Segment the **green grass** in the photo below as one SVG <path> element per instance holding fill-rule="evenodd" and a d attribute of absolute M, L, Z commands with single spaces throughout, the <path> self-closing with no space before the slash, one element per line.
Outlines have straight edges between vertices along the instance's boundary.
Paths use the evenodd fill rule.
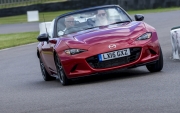
<path fill-rule="evenodd" d="M 0 34 L 0 49 L 1 49 L 17 46 L 27 44 L 35 42 L 37 42 L 36 36 L 37 37 L 39 33 L 40 32 L 27 32 L 23 33 L 19 33 L 5 34 Z"/>
<path fill-rule="evenodd" d="M 25 14 L 26 15 L 15 16 L 5 17 L 1 17 L 0 20 L 0 24 L 6 24 L 21 23 L 26 23 L 27 21 L 27 15 Z M 164 12 L 171 11 L 180 10 L 180 8 L 178 7 L 175 7 L 171 8 L 163 8 L 153 9 L 143 10 L 139 10 L 127 11 L 129 14 L 134 15 L 132 14 L 137 14 L 142 13 L 140 14 L 149 13 Z M 39 16 L 40 20 L 38 21 L 42 22 L 44 21 L 43 16 L 44 13 L 45 21 L 50 21 L 56 17 L 67 12 L 73 11 L 71 10 L 66 10 L 68 11 L 63 11 L 49 12 L 39 13 Z"/>

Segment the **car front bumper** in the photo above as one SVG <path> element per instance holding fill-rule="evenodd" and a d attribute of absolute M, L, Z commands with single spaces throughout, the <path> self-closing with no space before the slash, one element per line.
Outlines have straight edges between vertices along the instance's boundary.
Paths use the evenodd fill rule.
<path fill-rule="evenodd" d="M 64 54 L 62 55 L 61 53 L 61 62 L 63 66 L 65 72 L 68 78 L 74 78 L 86 76 L 102 72 L 110 71 L 112 70 L 128 68 L 140 66 L 149 64 L 150 63 L 155 63 L 159 58 L 160 50 L 160 46 L 158 41 L 153 42 L 149 41 L 148 43 L 144 44 L 140 44 L 132 45 L 128 47 L 124 47 L 132 49 L 135 48 L 135 49 L 139 48 L 140 49 L 139 54 L 137 50 L 134 54 L 136 54 L 134 59 L 130 61 L 129 58 L 130 57 L 125 57 L 114 59 L 115 60 L 101 61 L 101 62 L 96 58 L 89 60 L 91 58 L 96 57 L 101 50 L 97 49 L 97 51 L 96 51 L 92 48 L 91 50 L 91 48 L 86 52 L 78 54 L 73 56 Z M 137 45 L 141 45 L 142 46 L 137 46 Z M 118 51 L 120 49 L 119 47 Z M 92 61 L 95 60 L 95 62 Z M 141 41 L 140 43 L 142 43 Z M 119 63 L 118 61 L 119 59 Z"/>

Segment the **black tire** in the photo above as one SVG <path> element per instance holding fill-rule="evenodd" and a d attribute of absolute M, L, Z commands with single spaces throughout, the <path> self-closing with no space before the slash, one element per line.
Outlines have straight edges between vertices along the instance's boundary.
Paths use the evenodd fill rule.
<path fill-rule="evenodd" d="M 162 70 L 163 66 L 163 56 L 161 48 L 160 49 L 160 53 L 159 60 L 155 62 L 157 63 L 153 64 L 146 65 L 147 69 L 151 72 L 158 72 Z"/>
<path fill-rule="evenodd" d="M 58 77 L 61 84 L 65 86 L 65 85 L 69 85 L 71 82 L 71 80 L 67 78 L 67 77 L 63 69 L 63 66 L 62 66 L 59 58 L 56 53 L 55 57 L 55 61 L 57 72 Z"/>
<path fill-rule="evenodd" d="M 55 80 L 56 78 L 49 75 L 49 74 L 45 68 L 45 67 L 41 59 L 42 58 L 39 58 L 40 66 L 42 75 L 44 80 L 47 81 Z"/>

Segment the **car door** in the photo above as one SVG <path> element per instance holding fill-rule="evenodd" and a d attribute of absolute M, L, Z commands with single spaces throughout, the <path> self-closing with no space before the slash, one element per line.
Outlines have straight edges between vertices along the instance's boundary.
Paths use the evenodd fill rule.
<path fill-rule="evenodd" d="M 49 26 L 49 30 L 48 28 L 47 31 L 49 35 L 49 41 L 47 42 L 43 42 L 42 45 L 42 56 L 46 65 L 53 75 L 54 71 L 55 73 L 56 68 L 53 54 L 54 50 L 54 47 L 56 43 L 55 39 L 53 38 L 54 24 L 55 20 L 54 19 L 51 23 L 50 28 Z"/>

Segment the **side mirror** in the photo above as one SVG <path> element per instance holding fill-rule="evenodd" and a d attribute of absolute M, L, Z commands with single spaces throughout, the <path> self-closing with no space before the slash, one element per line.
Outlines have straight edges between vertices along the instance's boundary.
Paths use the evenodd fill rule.
<path fill-rule="evenodd" d="M 37 40 L 41 42 L 42 41 L 48 41 L 49 39 L 49 37 L 47 33 L 42 33 L 44 34 L 40 34 L 37 38 Z"/>
<path fill-rule="evenodd" d="M 134 16 L 136 21 L 143 21 L 144 20 L 144 16 L 141 14 L 137 14 Z"/>

